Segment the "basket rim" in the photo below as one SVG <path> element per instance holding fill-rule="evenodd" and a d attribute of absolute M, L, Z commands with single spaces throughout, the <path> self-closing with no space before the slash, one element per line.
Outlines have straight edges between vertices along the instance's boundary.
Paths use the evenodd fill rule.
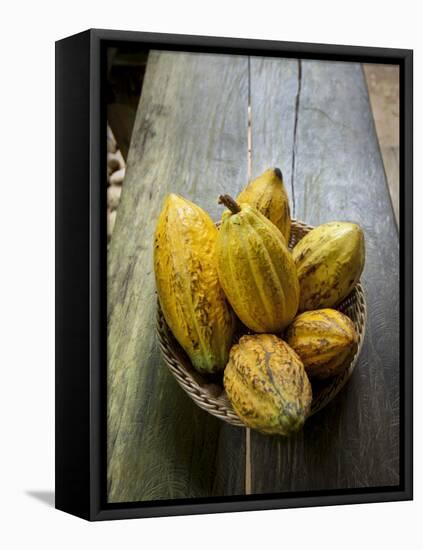
<path fill-rule="evenodd" d="M 212 382 L 203 375 L 194 370 L 186 354 L 176 340 L 167 324 L 160 306 L 159 300 L 157 298 L 157 306 L 156 329 L 159 345 L 164 362 L 181 387 L 199 407 L 213 415 L 235 426 L 247 428 L 235 412 L 223 388 Z M 357 319 L 352 319 L 358 335 L 358 343 L 354 355 L 348 359 L 349 364 L 341 374 L 329 379 L 317 396 L 313 399 L 308 417 L 309 418 L 327 406 L 343 388 L 351 376 L 355 368 L 362 349 L 365 336 L 367 320 L 367 306 L 364 288 L 360 280 L 349 295 L 335 309 L 339 309 L 351 307 L 355 309 Z M 304 230 L 308 233 L 314 227 L 300 220 L 294 218 L 290 221 L 293 226 Z M 191 365 L 188 369 L 183 363 Z M 211 390 L 215 392 L 217 396 L 212 395 Z M 220 222 L 215 224 L 219 226 Z"/>

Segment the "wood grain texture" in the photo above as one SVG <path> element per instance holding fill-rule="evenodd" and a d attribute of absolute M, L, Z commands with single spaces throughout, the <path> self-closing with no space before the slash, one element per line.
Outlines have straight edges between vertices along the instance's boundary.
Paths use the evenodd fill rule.
<path fill-rule="evenodd" d="M 398 65 L 372 64 L 363 65 L 374 120 L 388 184 L 397 223 L 399 227 L 399 120 L 399 94 L 400 82 Z"/>
<path fill-rule="evenodd" d="M 246 487 L 255 493 L 397 485 L 399 477 L 399 338 L 398 237 L 361 67 L 357 64 L 317 62 L 228 56 L 151 52 L 128 158 L 128 167 L 109 256 L 108 307 L 109 329 L 108 356 L 108 485 L 110 502 L 243 494 Z M 335 219 L 359 222 L 365 231 L 367 251 L 363 281 L 366 288 L 369 314 L 365 344 L 353 377 L 333 403 L 306 423 L 303 431 L 289 439 L 262 436 L 251 431 L 251 477 L 245 480 L 245 431 L 224 424 L 199 409 L 182 391 L 162 364 L 156 341 L 154 323 L 156 301 L 151 246 L 155 223 L 165 195 L 173 190 L 200 204 L 217 220 L 222 212 L 215 199 L 221 193 L 237 194 L 248 180 L 247 135 L 249 96 L 251 125 L 251 165 L 253 178 L 272 165 L 281 167 L 296 217 L 314 225 Z"/>
<path fill-rule="evenodd" d="M 302 61 L 299 67 L 296 109 L 297 126 L 293 146 L 295 171 L 293 177 L 297 218 L 315 225 L 336 219 L 361 223 L 366 235 L 366 264 L 363 280 L 366 290 L 369 315 L 365 345 L 352 378 L 338 397 L 325 409 L 307 422 L 303 431 L 289 439 L 263 437 L 256 433 L 252 434 L 252 492 L 257 493 L 384 486 L 399 484 L 399 314 L 398 238 L 361 66 L 356 64 Z M 294 81 L 281 87 L 281 102 L 287 103 L 279 110 L 287 112 L 293 101 Z M 282 152 L 286 148 L 282 132 L 274 135 Z M 278 103 L 274 98 L 260 97 L 261 104 Z M 271 82 L 277 69 L 273 68 L 268 77 Z M 283 93 L 287 89 L 292 91 L 288 97 Z M 256 79 L 253 68 L 251 83 Z M 268 89 L 262 86 L 258 94 Z M 253 144 L 258 141 L 253 134 Z M 252 102 L 252 117 L 255 110 Z"/>
<path fill-rule="evenodd" d="M 250 93 L 252 144 L 252 178 L 256 177 L 270 167 L 279 167 L 282 171 L 285 185 L 292 206 L 292 166 L 296 104 L 296 97 L 298 89 L 298 60 L 283 60 L 270 58 L 252 57 L 250 61 Z"/>
<path fill-rule="evenodd" d="M 161 361 L 155 334 L 156 297 L 152 264 L 152 246 L 155 224 L 165 196 L 170 191 L 179 193 L 198 203 L 217 219 L 221 209 L 217 204 L 217 196 L 224 192 L 237 192 L 247 179 L 247 136 L 248 66 L 246 57 L 151 52 L 145 77 L 143 92 L 134 126 L 125 181 L 109 255 L 108 296 L 108 500 L 114 502 L 242 494 L 244 489 L 245 450 L 244 445 L 244 430 L 224 425 L 197 407 L 178 386 Z"/>

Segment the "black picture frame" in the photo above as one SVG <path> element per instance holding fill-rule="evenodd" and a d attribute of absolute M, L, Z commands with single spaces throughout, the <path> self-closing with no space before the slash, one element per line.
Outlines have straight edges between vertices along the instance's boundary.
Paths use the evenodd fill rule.
<path fill-rule="evenodd" d="M 408 500 L 412 499 L 412 333 L 413 283 L 412 279 L 413 123 L 413 50 L 269 41 L 92 29 L 56 42 L 56 372 L 56 508 L 89 520 L 99 520 L 329 505 Z M 401 364 L 401 482 L 398 487 L 317 492 L 313 493 L 235 497 L 147 503 L 107 504 L 105 500 L 105 432 L 106 358 L 105 354 L 106 324 L 106 230 L 104 181 L 106 120 L 104 100 L 101 93 L 101 76 L 105 61 L 104 50 L 109 44 L 132 43 L 144 48 L 225 53 L 398 64 L 400 68 L 400 230 Z"/>

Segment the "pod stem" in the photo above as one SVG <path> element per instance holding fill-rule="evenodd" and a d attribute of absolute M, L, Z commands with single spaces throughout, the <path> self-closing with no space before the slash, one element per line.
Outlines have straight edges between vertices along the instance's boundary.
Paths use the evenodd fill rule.
<path fill-rule="evenodd" d="M 241 210 L 241 209 L 237 202 L 230 196 L 226 194 L 224 195 L 220 195 L 218 201 L 219 204 L 222 204 L 228 208 L 233 214 L 238 214 Z"/>
<path fill-rule="evenodd" d="M 281 180 L 283 180 L 283 176 L 281 171 L 280 169 L 276 167 L 275 169 L 274 167 L 274 171 L 273 169 L 275 175 Z"/>

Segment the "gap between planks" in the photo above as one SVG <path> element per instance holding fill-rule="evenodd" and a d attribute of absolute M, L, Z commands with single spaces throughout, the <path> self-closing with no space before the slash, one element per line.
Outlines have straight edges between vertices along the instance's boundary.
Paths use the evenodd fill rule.
<path fill-rule="evenodd" d="M 295 204 L 294 181 L 296 146 L 297 135 L 298 117 L 300 102 L 302 79 L 302 66 L 301 59 L 298 59 L 298 85 L 295 104 L 295 116 L 293 132 L 293 144 L 291 174 L 291 199 L 293 207 L 293 217 L 295 217 Z M 251 96 L 251 58 L 248 56 L 248 98 L 247 115 L 248 119 L 247 130 L 247 143 L 248 181 L 252 180 L 252 119 Z M 251 451 L 251 432 L 250 428 L 245 428 L 245 494 L 250 496 L 252 489 L 252 474 Z"/>
<path fill-rule="evenodd" d="M 248 146 L 247 156 L 248 168 L 247 166 L 248 176 L 248 181 L 251 181 L 252 175 L 252 124 L 251 101 L 251 59 L 248 55 L 248 95 L 247 116 L 248 120 L 247 129 L 247 148 Z M 245 494 L 250 496 L 251 492 L 252 479 L 251 464 L 251 437 L 250 428 L 245 428 Z"/>
<path fill-rule="evenodd" d="M 297 135 L 298 119 L 300 103 L 300 99 L 302 80 L 302 66 L 301 59 L 297 59 L 298 67 L 298 84 L 295 105 L 295 115 L 293 133 L 293 146 L 292 153 L 291 176 L 291 190 L 292 212 L 293 217 L 295 218 L 296 212 L 295 196 L 294 187 L 294 182 L 296 157 Z"/>

